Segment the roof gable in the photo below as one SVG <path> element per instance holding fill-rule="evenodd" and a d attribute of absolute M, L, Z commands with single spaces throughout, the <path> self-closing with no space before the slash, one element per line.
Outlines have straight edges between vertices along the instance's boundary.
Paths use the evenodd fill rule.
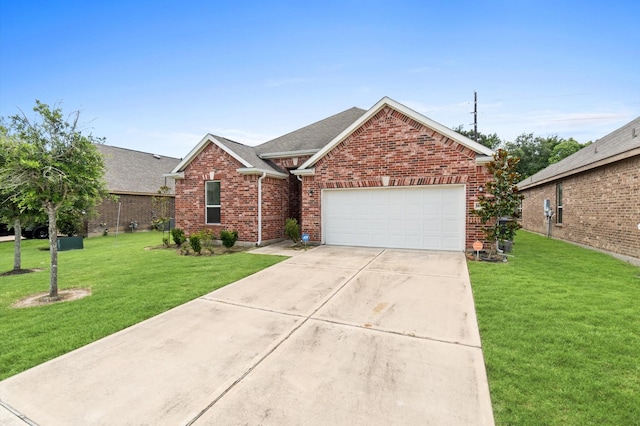
<path fill-rule="evenodd" d="M 640 116 L 625 125 L 558 162 L 549 166 L 519 183 L 518 186 L 521 190 L 565 177 L 574 174 L 624 159 L 634 155 L 640 155 Z"/>
<path fill-rule="evenodd" d="M 493 151 L 489 148 L 482 145 L 464 136 L 441 124 L 434 121 L 411 109 L 387 97 L 384 97 L 370 109 L 364 113 L 310 158 L 296 170 L 299 174 L 303 174 L 318 161 L 384 108 L 389 107 L 399 112 L 421 124 L 463 145 L 479 154 L 487 156 L 493 155 Z"/>
<path fill-rule="evenodd" d="M 287 176 L 277 166 L 270 162 L 259 158 L 254 147 L 249 146 L 227 139 L 223 137 L 210 134 L 207 134 L 171 172 L 172 175 L 178 175 L 183 172 L 192 161 L 210 144 L 214 144 L 240 163 L 242 167 L 238 170 L 247 174 L 264 172 L 275 177 L 282 177 Z"/>
<path fill-rule="evenodd" d="M 169 157 L 102 144 L 96 144 L 97 149 L 102 155 L 105 166 L 105 179 L 108 191 L 114 193 L 141 194 L 156 194 L 161 186 L 165 185 L 170 188 L 170 193 L 174 194 L 174 180 L 166 179 L 162 176 L 169 172 L 181 161 L 177 158 Z"/>

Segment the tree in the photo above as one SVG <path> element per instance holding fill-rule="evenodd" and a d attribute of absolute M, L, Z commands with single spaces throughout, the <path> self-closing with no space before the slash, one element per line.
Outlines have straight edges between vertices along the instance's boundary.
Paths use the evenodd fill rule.
<path fill-rule="evenodd" d="M 517 171 L 517 166 L 519 162 L 519 158 L 511 156 L 506 150 L 500 149 L 493 156 L 493 160 L 487 165 L 487 169 L 492 175 L 492 179 L 486 183 L 485 190 L 488 195 L 479 195 L 478 200 L 480 208 L 471 212 L 480 217 L 487 240 L 496 242 L 496 247 L 508 240 L 512 240 L 517 230 L 521 227 L 515 219 L 519 218 L 519 209 L 520 203 L 524 196 L 518 193 L 516 184 L 522 179 Z M 504 221 L 500 218 L 510 218 Z"/>
<path fill-rule="evenodd" d="M 40 116 L 32 123 L 24 113 L 10 117 L 11 121 L 9 129 L 17 142 L 0 170 L 0 191 L 11 194 L 20 208 L 46 212 L 48 220 L 51 270 L 49 296 L 54 299 L 58 297 L 58 270 L 57 247 L 58 219 L 60 212 L 80 209 L 88 210 L 95 206 L 106 193 L 103 159 L 94 144 L 103 140 L 90 135 L 84 136 L 78 127 L 79 111 L 72 112 L 65 121 L 61 108 L 52 108 L 36 99 L 36 105 L 33 110 Z"/>
<path fill-rule="evenodd" d="M 478 131 L 478 143 L 479 143 L 493 150 L 497 149 L 498 147 L 502 145 L 502 141 L 496 133 L 490 134 L 484 134 Z M 458 126 L 451 129 L 473 140 L 475 140 L 474 130 L 465 130 L 463 125 Z"/>
<path fill-rule="evenodd" d="M 514 156 L 521 158 L 516 169 L 523 179 L 528 177 L 549 166 L 549 158 L 553 151 L 554 147 L 562 141 L 557 135 L 553 135 L 546 137 L 534 136 L 533 133 L 523 133 L 517 137 L 515 142 L 505 142 L 505 149 Z"/>
<path fill-rule="evenodd" d="M 573 154 L 583 148 L 591 144 L 591 141 L 584 144 L 579 143 L 574 138 L 570 138 L 566 140 L 563 140 L 554 147 L 550 156 L 548 160 L 548 165 L 556 163 L 565 158 Z"/>
<path fill-rule="evenodd" d="M 15 235 L 14 240 L 14 261 L 13 270 L 18 272 L 21 268 L 21 231 L 20 210 L 16 199 L 12 193 L 0 187 L 0 220 L 13 226 Z M 0 170 L 4 169 L 15 148 L 15 141 L 10 137 L 8 129 L 4 125 L 0 124 Z"/>
<path fill-rule="evenodd" d="M 170 202 L 168 195 L 170 191 L 170 187 L 164 185 L 159 188 L 156 196 L 153 196 L 151 200 L 155 219 L 151 222 L 154 228 L 162 231 L 162 239 L 164 244 L 168 246 L 168 238 L 165 240 L 166 225 L 170 222 L 169 212 Z"/>

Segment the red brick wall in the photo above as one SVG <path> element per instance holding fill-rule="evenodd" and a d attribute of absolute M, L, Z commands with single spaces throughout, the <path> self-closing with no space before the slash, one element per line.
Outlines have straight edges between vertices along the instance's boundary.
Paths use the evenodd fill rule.
<path fill-rule="evenodd" d="M 100 224 L 105 223 L 110 233 L 115 233 L 118 219 L 118 207 L 120 203 L 120 209 L 119 232 L 127 232 L 132 230 L 129 226 L 131 222 L 137 222 L 138 226 L 137 230 L 148 230 L 152 229 L 151 223 L 157 217 L 152 204 L 152 196 L 146 195 L 138 195 L 120 194 L 117 201 L 106 200 L 96 207 L 97 216 L 88 221 L 88 233 L 91 235 L 102 234 L 104 229 Z M 174 197 L 169 195 L 169 212 L 171 218 L 174 214 Z"/>
<path fill-rule="evenodd" d="M 637 226 L 640 222 L 640 155 L 570 177 L 561 180 L 563 184 L 563 224 L 556 224 L 554 216 L 552 227 L 553 237 L 640 259 L 640 231 Z M 535 232 L 546 234 L 547 226 L 543 213 L 543 199 L 549 199 L 555 213 L 556 203 L 556 181 L 547 184 L 521 191 L 524 195 L 522 221 L 523 228 Z"/>
<path fill-rule="evenodd" d="M 490 176 L 484 167 L 475 165 L 476 152 L 426 127 L 387 106 L 368 121 L 315 164 L 315 176 L 304 176 L 302 191 L 302 230 L 310 234 L 310 240 L 321 241 L 321 209 L 320 202 L 321 190 L 325 188 L 349 188 L 382 186 L 382 176 L 390 177 L 389 186 L 440 185 L 445 184 L 465 184 L 467 197 L 466 246 L 470 247 L 475 240 L 484 240 L 479 219 L 469 213 L 477 200 L 478 186 L 486 183 Z"/>
<path fill-rule="evenodd" d="M 176 199 L 175 203 L 176 217 L 176 227 L 183 229 L 187 235 L 205 229 L 212 229 L 219 237 L 219 231 L 226 229 L 239 231 L 239 241 L 250 242 L 257 242 L 257 175 L 241 175 L 237 172 L 237 168 L 244 167 L 240 163 L 215 144 L 209 144 L 187 167 L 184 172 L 185 178 L 176 180 Z M 219 180 L 221 187 L 221 225 L 205 225 L 205 181 Z"/>
<path fill-rule="evenodd" d="M 176 181 L 176 227 L 182 228 L 187 235 L 205 229 L 211 229 L 219 236 L 220 231 L 225 229 L 238 231 L 239 241 L 253 243 L 258 242 L 258 198 L 257 194 L 259 175 L 242 175 L 237 172 L 237 168 L 244 167 L 240 163 L 215 144 L 209 144 L 185 169 L 185 178 Z M 284 237 L 284 223 L 288 213 L 289 180 L 266 177 L 262 181 L 262 240 L 267 241 Z M 221 186 L 221 225 L 205 225 L 205 181 L 220 180 Z"/>
<path fill-rule="evenodd" d="M 289 173 L 288 184 L 285 190 L 288 201 L 283 214 L 284 218 L 294 218 L 298 220 L 298 223 L 301 223 L 301 182 L 296 176 Z M 278 159 L 271 160 L 280 167 L 289 171 L 298 167 L 304 163 L 310 156 L 306 156 Z"/>

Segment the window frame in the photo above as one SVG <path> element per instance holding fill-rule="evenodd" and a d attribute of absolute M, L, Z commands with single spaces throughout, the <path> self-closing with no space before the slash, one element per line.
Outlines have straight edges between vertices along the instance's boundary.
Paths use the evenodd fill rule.
<path fill-rule="evenodd" d="M 221 182 L 218 180 L 212 180 L 210 181 L 205 181 L 204 202 L 205 207 L 204 211 L 205 217 L 205 221 L 204 221 L 206 225 L 221 225 Z M 213 184 L 218 183 L 218 204 L 209 204 L 208 194 L 209 190 L 209 184 Z M 209 215 L 208 214 L 210 208 L 213 209 L 218 208 L 218 214 L 219 222 L 208 222 Z"/>
<path fill-rule="evenodd" d="M 563 200 L 564 196 L 563 184 L 563 182 L 556 183 L 556 224 L 562 225 L 563 221 L 564 204 Z"/>

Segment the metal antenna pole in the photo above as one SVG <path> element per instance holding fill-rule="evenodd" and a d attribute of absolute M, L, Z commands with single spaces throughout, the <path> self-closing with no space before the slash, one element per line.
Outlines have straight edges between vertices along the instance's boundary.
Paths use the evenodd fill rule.
<path fill-rule="evenodd" d="M 477 121 L 477 93 L 478 92 L 474 91 L 474 138 L 475 142 L 478 142 L 478 138 Z"/>

